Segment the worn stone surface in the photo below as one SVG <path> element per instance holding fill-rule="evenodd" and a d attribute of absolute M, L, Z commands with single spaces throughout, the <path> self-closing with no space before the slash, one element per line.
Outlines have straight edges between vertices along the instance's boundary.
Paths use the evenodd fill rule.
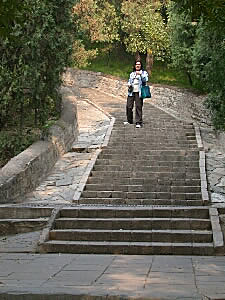
<path fill-rule="evenodd" d="M 224 283 L 225 279 L 224 257 L 166 256 L 155 256 L 97 255 L 81 255 L 55 254 L 49 255 L 9 253 L 9 254 L 0 253 L 0 299 L 19 299 L 13 296 L 18 295 L 24 299 L 62 299 L 66 300 L 73 299 L 148 299 L 202 299 L 224 299 L 225 295 Z"/>
<path fill-rule="evenodd" d="M 37 247 L 37 243 L 39 239 L 41 231 L 34 231 L 29 233 L 17 234 L 2 236 L 0 236 L 0 253 L 30 253 L 35 252 Z M 1 270 L 0 273 L 1 275 Z"/>

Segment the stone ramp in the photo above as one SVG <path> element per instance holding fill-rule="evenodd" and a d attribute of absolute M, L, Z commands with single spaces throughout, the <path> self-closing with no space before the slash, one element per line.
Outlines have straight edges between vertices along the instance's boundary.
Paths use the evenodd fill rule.
<path fill-rule="evenodd" d="M 203 160 L 201 158 L 202 154 L 198 147 L 198 143 L 194 124 L 181 121 L 146 102 L 144 106 L 144 128 L 136 129 L 134 125 L 123 125 L 125 110 L 125 102 L 115 97 L 107 96 L 94 90 L 88 92 L 93 101 L 116 119 L 107 147 L 103 148 L 98 157 L 79 199 L 75 203 L 78 207 L 68 210 L 60 210 L 51 226 L 48 236 L 48 240 L 41 244 L 40 251 L 49 252 L 83 253 L 110 254 L 173 254 L 196 255 L 209 255 L 218 254 L 223 247 L 222 235 L 217 209 L 209 209 L 206 191 L 206 180 Z"/>

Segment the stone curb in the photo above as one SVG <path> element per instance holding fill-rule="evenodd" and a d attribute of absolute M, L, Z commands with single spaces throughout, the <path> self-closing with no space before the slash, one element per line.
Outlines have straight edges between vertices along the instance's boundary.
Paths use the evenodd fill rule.
<path fill-rule="evenodd" d="M 201 135 L 199 125 L 198 127 L 195 123 L 194 125 L 195 133 L 198 147 L 199 151 L 199 164 L 200 172 L 201 186 L 201 190 L 203 203 L 204 205 L 208 205 L 209 201 L 209 196 L 207 180 L 206 167 L 206 156 L 203 145 Z"/>
<path fill-rule="evenodd" d="M 36 252 L 39 253 L 44 253 L 46 252 L 42 249 L 42 245 L 45 241 L 49 240 L 49 233 L 52 228 L 56 218 L 59 216 L 60 211 L 63 206 L 59 206 L 61 207 L 54 208 L 52 211 L 50 218 L 49 218 L 47 226 L 43 229 L 41 234 L 37 245 L 37 249 Z"/>
<path fill-rule="evenodd" d="M 62 101 L 62 106 L 63 106 L 60 119 L 52 126 L 48 129 L 48 134 L 43 141 L 38 141 L 33 144 L 24 151 L 10 160 L 0 171 L 0 203 L 4 204 L 16 202 L 19 203 L 23 201 L 23 196 L 34 189 L 49 172 L 52 168 L 60 156 L 67 152 L 71 147 L 78 134 L 77 114 L 76 101 L 76 97 L 71 89 L 66 87 L 61 87 Z"/>
<path fill-rule="evenodd" d="M 91 171 L 96 161 L 98 156 L 101 152 L 101 149 L 97 149 L 93 156 L 84 173 L 78 186 L 78 188 L 73 197 L 73 202 L 77 201 L 79 204 L 79 199 L 82 193 L 87 181 Z"/>
<path fill-rule="evenodd" d="M 210 220 L 211 220 L 213 237 L 213 242 L 214 246 L 215 254 L 219 255 L 223 255 L 224 250 L 224 246 L 223 233 L 222 234 L 220 223 L 219 216 L 217 208 L 209 208 Z"/>
<path fill-rule="evenodd" d="M 204 205 L 208 205 L 209 201 L 208 185 L 207 183 L 206 166 L 206 158 L 205 151 L 200 151 L 199 154 L 199 164 L 200 172 L 201 186 L 201 190 L 203 203 Z"/>
<path fill-rule="evenodd" d="M 109 142 L 109 141 L 112 131 L 115 121 L 115 119 L 113 116 L 110 122 L 110 124 L 108 128 L 106 133 L 105 138 L 101 146 L 101 148 L 103 148 L 107 147 L 107 146 Z"/>
<path fill-rule="evenodd" d="M 111 119 L 112 117 L 109 113 L 104 110 L 99 106 L 97 104 L 86 98 L 81 99 L 87 102 L 91 105 L 93 106 L 107 116 Z"/>
<path fill-rule="evenodd" d="M 99 106 L 92 101 L 86 98 L 82 99 L 93 106 L 104 114 L 111 119 L 110 122 L 109 126 L 106 133 L 103 141 L 94 154 L 83 175 L 76 191 L 73 197 L 73 202 L 77 202 L 79 205 L 79 199 L 83 191 L 89 176 L 94 166 L 97 159 L 103 148 L 107 146 L 110 138 L 113 127 L 115 120 L 116 119 L 109 114 L 109 113 L 104 110 Z M 93 147 L 89 147 L 92 149 L 93 149 Z M 97 148 L 96 146 L 95 149 Z"/>
<path fill-rule="evenodd" d="M 201 136 L 200 132 L 200 128 L 195 124 L 194 123 L 195 132 L 197 143 L 199 150 L 203 150 L 204 149 Z"/>

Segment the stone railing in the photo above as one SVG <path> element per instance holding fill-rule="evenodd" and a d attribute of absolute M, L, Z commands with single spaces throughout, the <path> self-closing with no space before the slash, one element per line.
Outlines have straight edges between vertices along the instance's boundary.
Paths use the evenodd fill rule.
<path fill-rule="evenodd" d="M 10 160 L 0 171 L 0 203 L 22 202 L 25 194 L 33 190 L 49 172 L 61 155 L 70 150 L 72 145 L 78 134 L 78 132 L 76 98 L 73 87 L 62 86 L 61 90 L 62 96 L 62 111 L 60 119 L 55 124 L 49 128 L 48 132 L 42 141 L 38 141 L 33 144 L 24 151 Z"/>

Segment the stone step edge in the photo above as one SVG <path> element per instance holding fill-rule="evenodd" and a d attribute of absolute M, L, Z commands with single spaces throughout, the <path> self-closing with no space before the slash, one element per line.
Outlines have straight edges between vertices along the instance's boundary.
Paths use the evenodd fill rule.
<path fill-rule="evenodd" d="M 1 218 L 0 220 L 0 224 L 7 223 L 14 223 L 25 222 L 23 223 L 28 222 L 47 222 L 49 218 L 50 217 L 39 217 L 35 218 Z"/>
<path fill-rule="evenodd" d="M 151 255 L 149 254 L 158 255 L 166 254 L 171 255 L 175 254 L 184 255 L 213 255 L 214 253 L 213 243 L 197 243 L 193 242 L 189 243 L 173 243 L 167 242 L 163 243 L 157 242 L 102 242 L 79 241 L 75 242 L 59 240 L 45 242 L 40 249 L 42 253 L 81 253 L 104 254 L 108 254 L 112 253 L 121 254 L 130 254 L 142 255 L 144 254 Z"/>
<path fill-rule="evenodd" d="M 1 236 L 5 236 L 13 234 L 18 234 L 28 232 L 44 230 L 42 229 L 47 225 L 48 221 L 48 217 L 43 217 L 45 218 L 25 219 L 0 219 L 0 228 Z"/>
<path fill-rule="evenodd" d="M 109 241 L 142 242 L 161 242 L 197 242 L 201 243 L 206 242 L 213 242 L 213 236 L 212 231 L 208 230 L 200 230 L 196 229 L 190 230 L 185 229 L 183 230 L 177 230 L 173 229 L 171 230 L 163 229 L 159 230 L 155 229 L 149 230 L 142 230 L 134 229 L 136 230 L 120 229 L 59 229 L 55 229 L 50 231 L 50 240 L 83 241 Z M 138 239 L 141 238 L 141 240 Z"/>
<path fill-rule="evenodd" d="M 146 210 L 146 207 L 146 206 L 138 205 L 133 206 L 133 205 L 128 206 L 126 205 L 111 205 L 107 206 L 101 205 L 92 205 L 85 204 L 81 205 L 65 206 L 61 205 L 60 209 L 67 210 L 87 209 L 95 210 L 99 209 L 103 210 L 114 210 L 112 209 L 121 210 Z M 163 210 L 167 209 L 168 210 L 175 210 L 173 209 L 180 210 L 207 210 L 212 207 L 208 206 L 194 206 L 190 207 L 186 206 L 176 206 L 166 205 L 160 206 L 148 205 L 147 208 L 153 210 Z"/>
<path fill-rule="evenodd" d="M 73 222 L 74 221 L 87 221 L 100 222 L 107 221 L 105 222 L 110 222 L 137 221 L 171 221 L 188 222 L 186 221 L 193 222 L 191 221 L 195 222 L 197 221 L 200 222 L 207 221 L 207 222 L 211 221 L 211 218 L 193 218 L 185 217 L 187 218 L 182 217 L 178 218 L 179 217 L 112 217 L 114 218 L 107 217 L 109 218 L 97 217 L 93 218 L 89 217 L 59 217 L 55 219 L 56 223 L 58 221 L 69 221 Z"/>
<path fill-rule="evenodd" d="M 122 244 L 120 245 L 125 245 L 130 244 L 140 246 L 168 246 L 172 245 L 177 246 L 192 246 L 190 247 L 196 246 L 200 246 L 204 245 L 206 247 L 213 247 L 213 244 L 211 243 L 194 243 L 196 242 L 188 243 L 176 243 L 164 242 L 166 243 L 160 242 L 109 242 L 105 241 L 99 242 L 96 241 L 91 244 L 96 245 L 109 245 L 109 246 L 114 244 L 115 245 Z M 73 241 L 55 240 L 57 241 L 47 241 L 46 244 L 64 244 L 64 243 L 74 245 L 78 244 L 78 243 L 77 243 Z M 86 245 L 90 245 L 90 242 L 86 241 L 79 241 L 79 244 L 81 244 Z"/>
<path fill-rule="evenodd" d="M 174 229 L 159 229 L 141 230 L 133 229 L 135 230 L 129 229 L 111 229 L 113 230 L 107 229 L 54 229 L 49 232 L 56 233 L 75 233 L 79 232 L 88 233 L 119 233 L 123 232 L 126 233 L 132 232 L 130 233 L 142 233 L 146 234 L 157 233 L 168 233 L 174 234 L 178 233 L 187 234 L 204 234 L 208 235 L 213 233 L 212 232 L 211 230 L 207 230 L 191 229 L 190 230 L 186 229 L 182 230 Z"/>
<path fill-rule="evenodd" d="M 9 205 L 0 205 L 0 219 L 34 219 L 42 217 L 50 217 L 52 209 L 54 208 L 50 207 L 33 207 L 20 204 L 17 206 L 12 205 L 8 204 Z"/>

